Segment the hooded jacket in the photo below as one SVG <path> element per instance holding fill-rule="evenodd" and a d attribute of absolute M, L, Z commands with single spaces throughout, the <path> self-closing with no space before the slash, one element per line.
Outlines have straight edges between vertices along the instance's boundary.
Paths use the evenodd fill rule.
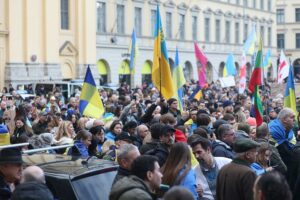
<path fill-rule="evenodd" d="M 109 200 L 152 200 L 156 199 L 155 196 L 150 190 L 143 180 L 137 177 L 138 176 L 131 175 L 133 176 L 125 177 L 123 178 L 114 184 L 111 190 L 111 192 L 109 196 Z"/>
<path fill-rule="evenodd" d="M 235 154 L 231 147 L 222 141 L 218 140 L 217 140 L 213 142 L 212 147 L 213 151 L 212 152 L 214 157 L 224 157 L 232 159 L 235 157 Z"/>

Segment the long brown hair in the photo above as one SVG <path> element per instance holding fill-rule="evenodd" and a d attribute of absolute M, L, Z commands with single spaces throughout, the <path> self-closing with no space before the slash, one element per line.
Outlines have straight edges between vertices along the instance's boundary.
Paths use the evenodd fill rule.
<path fill-rule="evenodd" d="M 171 148 L 169 155 L 163 167 L 162 168 L 163 177 L 162 178 L 162 183 L 165 184 L 172 186 L 173 185 L 179 185 L 184 178 L 190 170 L 191 168 L 191 153 L 189 148 L 188 145 L 182 142 L 179 142 L 174 144 Z M 182 168 L 184 170 L 181 172 Z"/>

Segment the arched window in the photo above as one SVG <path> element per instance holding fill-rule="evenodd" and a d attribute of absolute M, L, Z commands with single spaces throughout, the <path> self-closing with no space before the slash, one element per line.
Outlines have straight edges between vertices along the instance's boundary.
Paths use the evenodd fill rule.
<path fill-rule="evenodd" d="M 209 62 L 207 62 L 206 71 L 206 77 L 207 83 L 211 83 L 213 80 L 213 67 L 211 63 Z"/>
<path fill-rule="evenodd" d="M 249 81 L 251 77 L 252 69 L 251 65 L 248 61 L 246 64 L 246 79 Z"/>
<path fill-rule="evenodd" d="M 183 69 L 184 75 L 186 81 L 188 82 L 192 81 L 190 80 L 193 79 L 193 70 L 191 62 L 187 61 L 186 60 L 185 65 Z"/>
<path fill-rule="evenodd" d="M 124 82 L 125 82 L 129 85 L 131 85 L 131 76 L 129 64 L 129 60 L 125 59 L 127 60 L 123 60 L 120 66 L 118 71 L 119 75 L 119 82 L 120 84 Z"/>
<path fill-rule="evenodd" d="M 109 77 L 110 73 L 109 72 L 109 68 L 108 63 L 104 60 L 99 60 L 97 63 L 97 69 L 100 76 L 100 85 L 103 85 L 108 83 L 109 81 Z"/>
<path fill-rule="evenodd" d="M 146 61 L 143 66 L 142 69 L 141 73 L 142 75 L 142 83 L 145 83 L 150 84 L 152 81 L 152 62 L 150 61 Z"/>
<path fill-rule="evenodd" d="M 223 77 L 223 73 L 225 65 L 225 63 L 223 62 L 221 62 L 219 68 L 219 78 L 222 77 Z"/>
<path fill-rule="evenodd" d="M 300 58 L 296 59 L 293 63 L 294 71 L 294 78 L 298 81 L 300 81 Z"/>

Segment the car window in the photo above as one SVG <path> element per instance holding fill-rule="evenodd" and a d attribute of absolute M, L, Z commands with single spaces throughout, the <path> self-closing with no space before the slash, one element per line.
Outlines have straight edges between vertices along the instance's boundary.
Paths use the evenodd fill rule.
<path fill-rule="evenodd" d="M 87 199 L 92 200 L 108 200 L 109 198 L 109 194 L 111 189 L 112 183 L 117 172 L 115 171 L 110 171 L 112 172 L 107 172 L 100 174 L 83 178 L 78 180 L 72 181 L 73 188 L 76 193 L 78 199 L 81 200 Z"/>

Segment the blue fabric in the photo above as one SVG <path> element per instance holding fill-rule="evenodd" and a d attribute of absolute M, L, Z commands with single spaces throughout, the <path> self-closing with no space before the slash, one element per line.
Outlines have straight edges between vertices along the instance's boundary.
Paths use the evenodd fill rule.
<path fill-rule="evenodd" d="M 180 186 L 182 186 L 189 190 L 193 195 L 194 199 L 197 200 L 198 198 L 198 194 L 196 190 L 197 187 L 196 182 L 196 175 L 194 170 L 192 169 L 190 169 L 190 170 L 184 178 L 179 185 Z M 183 170 L 182 171 L 183 173 Z"/>
<path fill-rule="evenodd" d="M 7 129 L 6 125 L 0 125 L 0 134 L 7 134 L 8 133 L 8 129 Z"/>
<path fill-rule="evenodd" d="M 251 168 L 256 174 L 258 176 L 265 173 L 266 172 L 264 168 L 260 165 L 257 163 L 252 163 L 250 166 Z"/>
<path fill-rule="evenodd" d="M 87 147 L 80 141 L 76 140 L 74 143 L 74 145 L 78 150 L 82 158 L 88 158 L 89 156 Z"/>
<path fill-rule="evenodd" d="M 116 135 L 111 132 L 108 132 L 105 136 L 106 140 L 113 140 L 114 142 Z"/>
<path fill-rule="evenodd" d="M 196 123 L 192 123 L 190 129 L 189 137 L 191 135 L 192 135 L 194 130 L 197 129 L 197 124 Z"/>
<path fill-rule="evenodd" d="M 287 133 L 288 134 L 286 138 L 286 135 L 285 129 L 283 125 L 280 121 L 281 120 L 275 119 L 269 123 L 269 127 L 270 133 L 271 134 L 273 138 L 278 144 L 279 145 L 283 144 L 285 142 L 287 143 L 290 149 L 293 149 L 295 145 L 292 142 L 292 141 L 294 138 L 295 137 L 292 129 Z"/>

